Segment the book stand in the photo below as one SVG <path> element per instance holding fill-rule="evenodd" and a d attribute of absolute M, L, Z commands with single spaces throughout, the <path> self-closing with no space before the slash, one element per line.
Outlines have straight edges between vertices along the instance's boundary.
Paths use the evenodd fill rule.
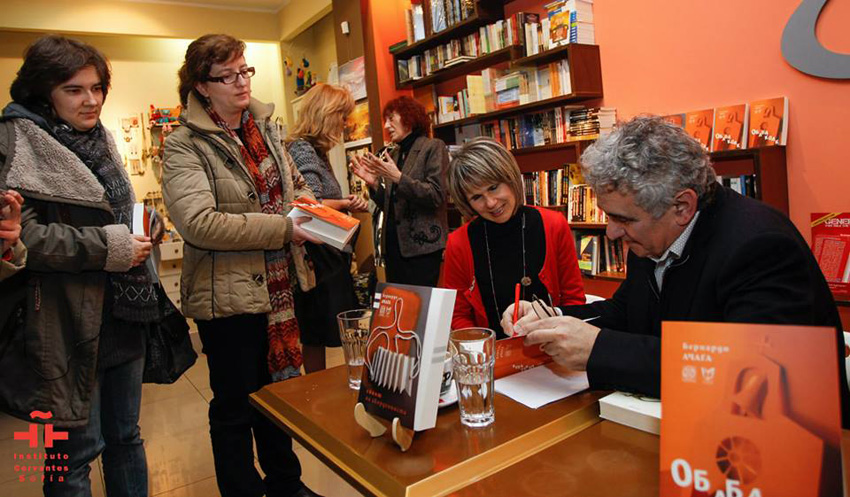
<path fill-rule="evenodd" d="M 375 416 L 367 412 L 363 403 L 358 402 L 355 406 L 354 411 L 354 415 L 356 422 L 368 432 L 374 438 L 381 436 L 387 431 L 386 421 L 382 418 Z M 391 432 L 394 442 L 400 447 L 402 452 L 406 451 L 411 447 L 415 431 L 401 425 L 400 418 L 394 417 L 391 423 Z"/>

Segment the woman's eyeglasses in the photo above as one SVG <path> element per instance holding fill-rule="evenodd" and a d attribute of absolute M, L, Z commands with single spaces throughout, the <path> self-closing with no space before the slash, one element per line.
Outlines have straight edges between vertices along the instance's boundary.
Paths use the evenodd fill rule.
<path fill-rule="evenodd" d="M 239 76 L 241 75 L 243 79 L 247 80 L 254 76 L 256 72 L 255 67 L 247 67 L 241 71 L 223 76 L 212 77 L 212 76 L 206 78 L 206 82 L 216 82 L 226 84 L 234 84 Z"/>

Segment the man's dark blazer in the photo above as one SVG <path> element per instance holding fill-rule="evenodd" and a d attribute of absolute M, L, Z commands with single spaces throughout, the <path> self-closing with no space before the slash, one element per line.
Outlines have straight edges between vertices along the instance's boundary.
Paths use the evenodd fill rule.
<path fill-rule="evenodd" d="M 850 426 L 850 395 L 845 378 L 844 347 L 841 322 L 827 283 L 805 240 L 785 215 L 762 203 L 718 185 L 707 205 L 703 207 L 682 255 L 665 273 L 660 292 L 654 277 L 655 262 L 629 253 L 627 277 L 611 299 L 587 305 L 563 308 L 564 314 L 584 318 L 601 316 L 590 323 L 601 328 L 587 364 L 588 377 L 592 388 L 631 391 L 659 397 L 660 393 L 661 321 L 690 321 L 814 325 L 834 327 L 836 331 L 844 426 Z"/>

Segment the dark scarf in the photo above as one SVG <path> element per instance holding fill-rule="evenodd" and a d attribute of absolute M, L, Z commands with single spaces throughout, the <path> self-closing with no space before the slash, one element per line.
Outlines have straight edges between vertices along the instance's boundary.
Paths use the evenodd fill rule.
<path fill-rule="evenodd" d="M 115 223 L 125 225 L 132 230 L 132 215 L 133 205 L 132 186 L 122 172 L 123 166 L 118 159 L 117 152 L 110 148 L 110 141 L 106 135 L 106 131 L 100 122 L 92 129 L 86 132 L 77 131 L 65 123 L 49 116 L 33 112 L 17 103 L 11 103 L 2 111 L 5 117 L 23 118 L 31 120 L 51 135 L 61 144 L 73 152 L 93 173 L 104 188 L 115 218 Z M 124 321 L 148 323 L 156 321 L 159 317 L 158 302 L 152 279 L 145 266 L 141 265 L 123 273 L 109 273 L 113 299 L 111 307 L 113 316 Z"/>
<path fill-rule="evenodd" d="M 102 125 L 99 121 L 94 128 L 85 132 L 78 131 L 64 123 L 60 123 L 53 127 L 53 134 L 59 142 L 73 152 L 94 174 L 105 190 L 107 199 L 113 212 L 116 224 L 124 224 L 132 231 L 133 201 L 132 186 L 122 172 L 123 166 L 110 148 L 110 142 Z M 122 273 L 109 273 L 113 296 L 112 315 L 119 319 L 132 322 L 155 322 L 159 316 L 157 296 L 151 276 L 143 264 Z"/>
<path fill-rule="evenodd" d="M 299 343 L 300 331 L 294 312 L 294 300 L 289 269 L 293 258 L 287 244 L 281 250 L 265 250 L 266 274 L 266 281 L 270 299 L 271 311 L 267 316 L 268 321 L 267 330 L 269 343 L 268 366 L 273 381 L 278 381 L 299 375 L 302 362 L 302 356 Z M 207 106 L 205 110 L 216 125 L 227 133 L 239 145 L 241 154 L 256 186 L 264 214 L 285 215 L 287 211 L 283 190 L 283 183 L 278 166 L 269 152 L 252 115 L 247 110 L 242 113 L 241 122 L 242 140 L 211 107 Z"/>

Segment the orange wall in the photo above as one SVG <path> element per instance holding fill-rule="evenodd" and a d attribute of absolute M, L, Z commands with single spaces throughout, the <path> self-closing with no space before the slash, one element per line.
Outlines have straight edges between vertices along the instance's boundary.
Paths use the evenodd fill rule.
<path fill-rule="evenodd" d="M 781 34 L 787 20 L 801 0 L 718 0 L 710 2 L 678 2 L 646 0 L 639 2 L 594 2 L 596 38 L 601 53 L 605 105 L 617 107 L 620 119 L 643 113 L 665 114 L 712 107 L 783 95 L 789 97 L 791 114 L 787 149 L 790 217 L 805 237 L 810 238 L 809 213 L 819 211 L 849 211 L 850 206 L 850 125 L 846 113 L 850 108 L 850 80 L 837 81 L 815 78 L 799 72 L 785 62 L 780 51 Z M 850 53 L 850 2 L 832 0 L 823 11 L 818 29 L 820 38 L 829 49 Z"/>
<path fill-rule="evenodd" d="M 375 49 L 374 57 L 376 69 L 380 107 L 381 111 L 388 101 L 403 94 L 412 95 L 411 91 L 400 91 L 395 88 L 393 61 L 392 55 L 388 51 L 389 46 L 406 38 L 405 19 L 405 9 L 410 6 L 409 1 L 371 0 L 361 0 L 362 15 L 364 19 L 364 31 L 364 38 L 372 37 Z M 369 62 L 369 55 L 367 55 L 367 65 Z"/>

